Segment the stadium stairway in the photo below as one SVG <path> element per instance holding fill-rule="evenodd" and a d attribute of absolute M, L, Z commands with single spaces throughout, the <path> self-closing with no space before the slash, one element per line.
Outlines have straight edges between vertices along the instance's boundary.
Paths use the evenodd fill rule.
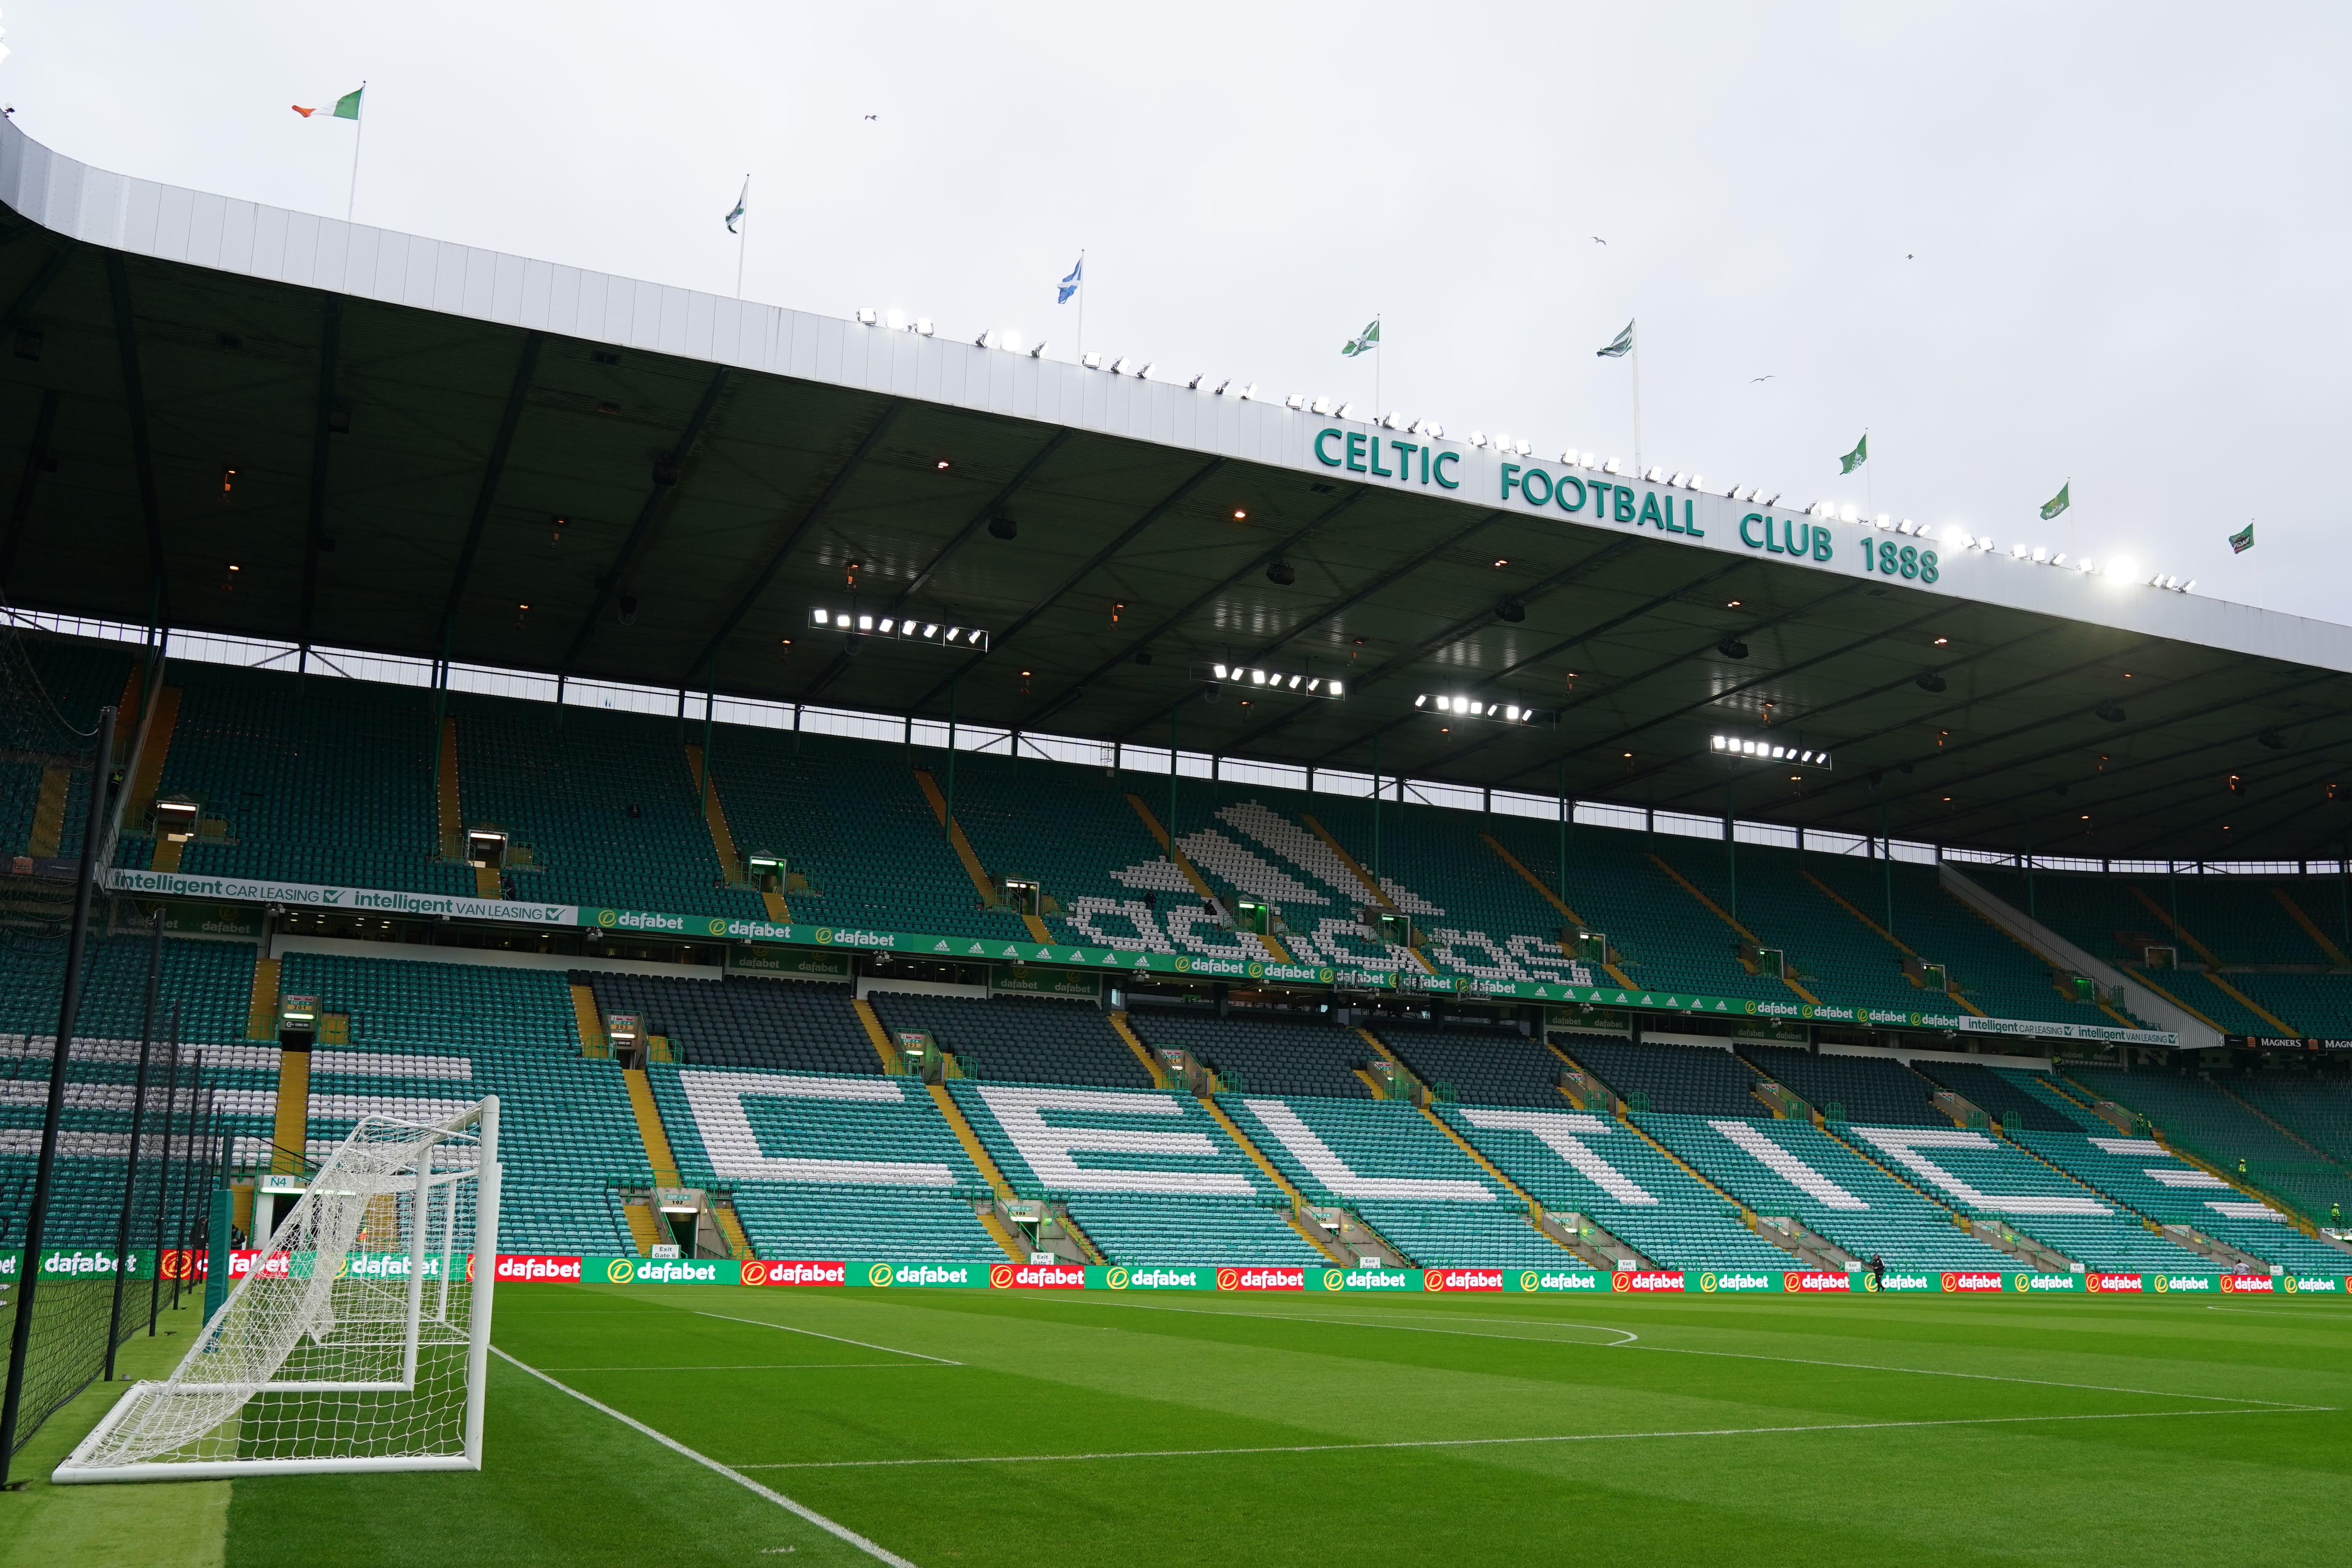
<path fill-rule="evenodd" d="M 1114 1031 L 1143 1067 L 1155 1089 L 1167 1089 L 1171 1087 L 1168 1074 L 1136 1032 L 1129 1013 L 1124 1010 L 1108 1013 L 1105 1017 Z"/>
<path fill-rule="evenodd" d="M 684 746 L 690 773 L 715 854 L 730 884 L 741 885 L 748 880 L 748 865 L 732 835 L 715 779 L 706 777 L 703 746 L 689 742 Z M 781 922 L 790 921 L 791 914 L 780 892 L 763 889 L 758 891 L 770 920 Z"/>
<path fill-rule="evenodd" d="M 157 691 L 153 716 L 148 723 L 146 743 L 130 784 L 122 821 L 131 829 L 142 828 L 151 821 L 172 744 L 184 690 L 181 686 L 165 685 Z M 154 834 L 151 847 L 149 868 L 160 871 L 179 871 L 189 841 L 173 841 Z"/>
<path fill-rule="evenodd" d="M 906 1070 L 903 1058 L 888 1035 L 871 1003 L 864 998 L 854 998 L 852 1007 L 879 1059 L 885 1075 L 903 1074 Z"/>
<path fill-rule="evenodd" d="M 1685 892 L 1704 909 L 1751 947 L 1769 945 L 1739 921 L 1727 911 L 1664 858 L 1653 852 L 1649 858 L 1668 879 Z M 1821 999 L 1804 988 L 1797 980 L 1784 973 L 1778 977 L 1781 984 L 1808 1005 L 1819 1005 Z"/>
<path fill-rule="evenodd" d="M 311 1051 L 282 1047 L 278 1054 L 278 1074 L 272 1137 L 275 1149 L 270 1162 L 272 1172 L 289 1173 L 299 1171 L 309 1148 Z"/>
<path fill-rule="evenodd" d="M 435 801 L 439 858 L 445 861 L 455 864 L 463 858 L 464 837 L 456 718 L 445 715 L 441 723 L 435 764 Z"/>
<path fill-rule="evenodd" d="M 1537 877 L 1517 856 L 1491 833 L 1481 832 L 1479 837 L 1507 868 L 1528 884 L 1543 900 L 1562 915 L 1570 925 L 1590 930 L 1589 922 Z M 1612 963 L 1604 959 L 1598 966 L 1618 984 L 1630 989 L 1640 988 Z M 1561 949 L 1563 957 L 1570 956 L 1564 943 Z"/>
<path fill-rule="evenodd" d="M 659 1186 L 683 1186 L 679 1170 L 644 1067 L 626 1067 L 621 1070 L 646 1165 Z"/>
<path fill-rule="evenodd" d="M 914 774 L 936 821 L 946 829 L 950 845 L 984 907 L 999 907 L 1002 897 L 997 880 L 992 877 L 970 842 L 961 824 L 950 818 L 948 803 L 936 779 L 928 768 L 917 767 Z M 1017 916 L 1032 939 L 1042 943 L 1054 941 L 1053 933 L 1039 915 L 1022 912 Z"/>
<path fill-rule="evenodd" d="M 1181 846 L 1171 841 L 1168 831 L 1140 795 L 1130 792 L 1125 796 L 1132 810 L 1180 874 L 1206 904 L 1216 905 L 1222 900 Z M 1248 943 L 1255 943 L 1268 956 L 1281 963 L 1296 963 L 1294 956 L 1272 935 L 1252 932 L 1235 932 L 1236 940 L 1242 942 L 1245 952 Z"/>
<path fill-rule="evenodd" d="M 1867 931 L 1894 950 L 1901 958 L 1923 964 L 1928 962 L 1914 949 L 1873 920 L 1857 906 L 1811 871 L 1801 868 L 1801 874 L 1822 896 L 1849 915 Z M 1984 1009 L 1956 990 L 1938 994 L 1964 1011 L 1978 1016 L 1987 1016 Z"/>

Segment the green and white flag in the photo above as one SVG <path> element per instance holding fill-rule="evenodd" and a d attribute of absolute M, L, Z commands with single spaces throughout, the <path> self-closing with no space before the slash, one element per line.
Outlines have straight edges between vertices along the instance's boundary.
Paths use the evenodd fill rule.
<path fill-rule="evenodd" d="M 298 104 L 290 106 L 297 114 L 308 120 L 317 118 L 360 121 L 362 102 L 364 88 L 347 93 L 335 101 L 331 109 L 323 105 L 317 107 L 308 107 Z"/>
<path fill-rule="evenodd" d="M 2071 502 L 2070 496 L 2071 479 L 2066 484 L 2063 485 L 2061 490 L 2040 509 L 2040 517 L 2045 521 L 2052 520 L 2069 509 Z"/>
<path fill-rule="evenodd" d="M 1622 357 L 1633 349 L 1635 322 L 1630 320 L 1626 326 L 1607 346 L 1596 351 L 1596 357 Z"/>
<path fill-rule="evenodd" d="M 1381 334 L 1380 321 L 1376 318 L 1367 325 L 1360 334 L 1348 342 L 1341 351 L 1343 356 L 1351 357 L 1372 351 L 1378 347 Z"/>
<path fill-rule="evenodd" d="M 738 200 L 724 220 L 730 233 L 740 233 L 737 224 L 746 216 L 748 192 L 748 174 Z"/>
<path fill-rule="evenodd" d="M 2228 536 L 2228 542 L 2234 553 L 2242 553 L 2252 547 L 2254 543 L 2254 525 L 2251 522 L 2241 531 Z"/>
<path fill-rule="evenodd" d="M 1847 475 L 1868 461 L 1866 431 L 1853 448 L 1841 458 L 1841 473 Z"/>

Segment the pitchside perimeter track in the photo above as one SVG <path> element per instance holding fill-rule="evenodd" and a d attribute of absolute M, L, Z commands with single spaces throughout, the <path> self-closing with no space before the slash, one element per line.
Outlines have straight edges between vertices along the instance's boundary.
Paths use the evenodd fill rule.
<path fill-rule="evenodd" d="M 153 1561 L 228 1563 L 741 1563 L 790 1553 L 796 1561 L 921 1564 L 1618 1562 L 1631 1555 L 1719 1563 L 2171 1560 L 2340 1561 L 2352 1497 L 2352 1311 L 2332 1300 L 1285 1300 L 720 1289 L 656 1297 L 624 1287 L 540 1285 L 501 1290 L 484 1473 L 239 1480 L 220 1525 L 194 1517 Z M 120 1499 L 124 1489 L 70 1489 L 63 1502 Z"/>

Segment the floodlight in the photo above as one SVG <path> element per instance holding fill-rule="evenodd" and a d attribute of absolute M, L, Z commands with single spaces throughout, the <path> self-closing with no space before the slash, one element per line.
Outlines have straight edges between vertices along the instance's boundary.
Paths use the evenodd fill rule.
<path fill-rule="evenodd" d="M 1475 447 L 1484 447 L 1486 444 L 1486 439 L 1482 430 L 1473 429 L 1468 438 L 1468 444 Z"/>
<path fill-rule="evenodd" d="M 1512 438 L 1498 431 L 1491 439 L 1491 444 L 1497 452 L 1508 451 L 1512 446 Z"/>
<path fill-rule="evenodd" d="M 1909 519 L 1903 519 L 1895 524 L 1895 531 L 1903 534 L 1909 535 L 1917 531 L 1914 523 Z"/>
<path fill-rule="evenodd" d="M 1351 401 L 1341 405 L 1337 410 L 1336 416 L 1342 419 L 1352 419 L 1358 416 L 1357 407 Z"/>
<path fill-rule="evenodd" d="M 1621 471 L 1619 459 L 1612 456 L 1601 465 L 1601 471 L 1613 475 L 1617 474 Z"/>
<path fill-rule="evenodd" d="M 984 329 L 973 339 L 973 346 L 985 348 L 989 346 L 991 334 L 989 330 Z"/>
<path fill-rule="evenodd" d="M 1246 684 L 1257 691 L 1283 692 L 1328 700 L 1342 697 L 1341 683 L 1303 672 L 1290 672 L 1218 662 L 1193 666 L 1194 679 L 1212 685 L 1222 683 Z"/>
<path fill-rule="evenodd" d="M 1647 482 L 1660 482 L 1663 479 L 1663 470 L 1655 466 L 1651 466 L 1641 477 Z"/>
<path fill-rule="evenodd" d="M 940 629 L 936 623 L 926 623 L 922 629 L 921 636 L 927 639 L 935 637 Z"/>
<path fill-rule="evenodd" d="M 837 630 L 850 634 L 853 647 L 862 639 L 883 638 L 986 648 L 989 636 L 983 629 L 948 626 L 943 637 L 940 622 L 918 623 L 915 619 L 814 607 L 809 611 L 809 625 L 814 628 Z"/>
<path fill-rule="evenodd" d="M 1137 379 L 1146 379 L 1154 366 L 1151 362 L 1147 362 L 1133 373 Z"/>
<path fill-rule="evenodd" d="M 1186 388 L 1190 390 L 1198 390 L 1205 377 L 1205 373 L 1197 373 L 1185 383 Z"/>
<path fill-rule="evenodd" d="M 1517 455 L 1523 458 L 1531 455 L 1531 443 L 1523 438 L 1514 443 L 1512 449 Z"/>
<path fill-rule="evenodd" d="M 1132 363 L 1126 356 L 1120 356 L 1114 361 L 1110 367 L 1112 374 L 1125 374 L 1129 373 Z"/>
<path fill-rule="evenodd" d="M 1679 470 L 1673 473 L 1664 482 L 1671 488 L 1681 488 L 1687 476 Z"/>
<path fill-rule="evenodd" d="M 892 308 L 887 313 L 885 320 L 889 330 L 896 331 L 905 330 L 907 323 L 907 317 L 902 310 Z"/>
<path fill-rule="evenodd" d="M 1222 663 L 1213 665 L 1215 678 L 1220 680 L 1226 679 L 1228 672 L 1228 667 Z"/>
<path fill-rule="evenodd" d="M 994 345 L 1004 352 L 1020 353 L 1024 347 L 1021 336 L 1017 331 L 1007 331 L 999 332 Z"/>
<path fill-rule="evenodd" d="M 1045 341 L 1042 340 L 1028 351 L 1029 356 L 1034 359 L 1041 358 L 1047 345 Z"/>
<path fill-rule="evenodd" d="M 1433 423 L 1428 423 L 1423 426 L 1423 433 L 1434 439 L 1443 439 L 1444 435 L 1444 428 L 1441 424 Z"/>
<path fill-rule="evenodd" d="M 1258 384 L 1251 383 L 1239 390 L 1235 395 L 1243 401 L 1256 400 L 1258 390 Z"/>
<path fill-rule="evenodd" d="M 1311 411 L 1320 416 L 1329 416 L 1334 410 L 1334 406 L 1328 398 L 1318 396 L 1312 401 Z"/>
<path fill-rule="evenodd" d="M 2049 549 L 2045 546 L 2037 546 L 2031 552 L 2031 558 L 2037 563 L 2048 563 L 2051 558 Z"/>
<path fill-rule="evenodd" d="M 1576 452 L 1571 448 L 1562 452 L 1558 460 L 1565 466 L 1574 466 L 1576 462 Z"/>
<path fill-rule="evenodd" d="M 1596 454 L 1588 451 L 1582 454 L 1580 466 L 1588 470 L 1596 469 L 1599 466 L 1596 460 Z"/>
<path fill-rule="evenodd" d="M 1833 517 L 1833 509 L 1828 501 L 1816 502 L 1806 510 L 1808 515 L 1819 518 L 1827 519 Z"/>
<path fill-rule="evenodd" d="M 1722 756 L 1775 762 L 1804 767 L 1829 769 L 1832 763 L 1830 752 L 1720 734 L 1710 736 L 1710 752 Z"/>
<path fill-rule="evenodd" d="M 1102 355 L 1098 353 L 1088 353 L 1082 355 L 1081 362 L 1085 368 L 1093 369 L 1100 369 L 1102 363 Z"/>
<path fill-rule="evenodd" d="M 1695 473 L 1690 477 L 1688 488 L 1696 491 L 1705 491 L 1705 482 L 1703 477 Z"/>
<path fill-rule="evenodd" d="M 1214 395 L 1223 395 L 1232 384 L 1230 378 L 1221 381 L 1213 390 Z"/>
<path fill-rule="evenodd" d="M 1557 723 L 1558 712 L 1500 702 L 1488 702 L 1469 697 L 1425 693 L 1415 697 L 1415 710 L 1460 718 L 1475 718 L 1509 723 Z"/>
<path fill-rule="evenodd" d="M 1306 399 L 1300 395 L 1294 394 L 1285 398 L 1285 406 L 1294 411 L 1302 410 L 1306 405 Z"/>
<path fill-rule="evenodd" d="M 870 326 L 876 324 L 877 320 L 877 312 L 872 308 L 858 308 L 855 313 L 855 320 L 858 324 Z"/>
<path fill-rule="evenodd" d="M 934 335 L 934 325 L 930 318 L 919 317 L 915 320 L 912 329 L 917 334 L 928 337 Z"/>

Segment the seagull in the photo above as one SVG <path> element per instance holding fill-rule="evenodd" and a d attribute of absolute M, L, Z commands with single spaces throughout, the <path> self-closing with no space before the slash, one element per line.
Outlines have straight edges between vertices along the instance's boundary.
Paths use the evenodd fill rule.
<path fill-rule="evenodd" d="M 1775 374 L 1751 378 L 1751 384 L 1767 381 L 1776 378 Z"/>
<path fill-rule="evenodd" d="M 1601 237 L 1596 235 L 1591 237 L 1594 243 L 1605 246 L 1609 243 Z"/>
<path fill-rule="evenodd" d="M 870 121 L 878 121 L 878 114 L 869 113 L 863 116 L 864 120 Z"/>

